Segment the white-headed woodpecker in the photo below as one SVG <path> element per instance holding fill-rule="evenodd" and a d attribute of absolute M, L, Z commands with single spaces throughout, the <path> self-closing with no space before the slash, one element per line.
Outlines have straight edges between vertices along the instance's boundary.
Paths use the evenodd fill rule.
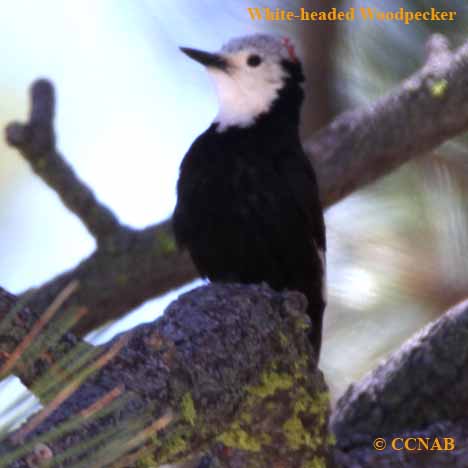
<path fill-rule="evenodd" d="M 309 302 L 308 313 L 312 321 L 311 338 L 318 359 L 321 345 L 322 319 L 326 301 L 325 256 L 326 244 L 323 214 L 314 171 L 303 150 L 299 136 L 299 120 L 303 94 L 302 83 L 304 79 L 301 65 L 289 40 L 268 35 L 259 34 L 230 40 L 217 54 L 187 48 L 180 49 L 188 56 L 205 66 L 215 84 L 219 99 L 219 112 L 210 127 L 194 141 L 182 162 L 177 188 L 178 199 L 173 218 L 174 233 L 179 246 L 187 248 L 201 276 L 213 281 L 251 283 L 267 282 L 275 290 L 296 290 L 305 294 Z"/>

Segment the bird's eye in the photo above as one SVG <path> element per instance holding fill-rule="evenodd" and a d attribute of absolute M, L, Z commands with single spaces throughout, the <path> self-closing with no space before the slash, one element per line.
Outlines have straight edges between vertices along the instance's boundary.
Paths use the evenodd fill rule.
<path fill-rule="evenodd" d="M 247 64 L 252 67 L 255 67 L 259 65 L 262 61 L 261 57 L 259 55 L 253 54 L 249 56 L 247 60 Z"/>

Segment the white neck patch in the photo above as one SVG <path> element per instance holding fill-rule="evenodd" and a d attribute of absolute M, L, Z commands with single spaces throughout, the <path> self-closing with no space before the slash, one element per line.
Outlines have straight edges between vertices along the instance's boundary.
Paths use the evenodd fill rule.
<path fill-rule="evenodd" d="M 279 62 L 264 56 L 260 65 L 256 67 L 250 67 L 247 63 L 248 56 L 256 51 L 242 50 L 231 53 L 223 54 L 229 64 L 229 68 L 225 71 L 209 67 L 208 71 L 216 86 L 219 102 L 219 111 L 214 121 L 218 126 L 217 131 L 221 132 L 231 126 L 246 127 L 252 125 L 257 117 L 270 109 L 284 83 L 286 73 Z"/>

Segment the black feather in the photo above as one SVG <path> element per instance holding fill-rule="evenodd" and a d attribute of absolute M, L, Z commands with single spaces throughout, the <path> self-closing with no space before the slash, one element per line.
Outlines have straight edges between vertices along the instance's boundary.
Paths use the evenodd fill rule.
<path fill-rule="evenodd" d="M 311 338 L 318 357 L 321 344 L 322 318 L 325 304 L 322 292 L 324 273 L 318 249 L 324 252 L 326 248 L 324 220 L 314 171 L 301 146 L 298 129 L 300 108 L 304 93 L 299 83 L 303 80 L 300 64 L 287 62 L 283 64 L 288 71 L 288 77 L 269 111 L 259 116 L 253 125 L 246 128 L 230 127 L 220 133 L 215 123 L 195 140 L 182 162 L 177 189 L 178 200 L 173 219 L 174 231 L 178 245 L 188 248 L 195 264 L 202 276 L 214 281 L 253 283 L 267 282 L 273 288 L 279 290 L 287 289 L 301 291 L 307 296 L 309 303 L 308 312 L 312 320 Z"/>

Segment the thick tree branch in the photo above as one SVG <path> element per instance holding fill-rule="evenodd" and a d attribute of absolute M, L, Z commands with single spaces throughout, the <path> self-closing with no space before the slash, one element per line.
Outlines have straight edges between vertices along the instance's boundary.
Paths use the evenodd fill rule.
<path fill-rule="evenodd" d="M 410 340 L 384 363 L 364 377 L 361 381 L 351 385 L 339 401 L 333 414 L 331 425 L 337 439 L 337 458 L 346 466 L 376 466 L 377 462 L 391 461 L 395 464 L 381 466 L 468 466 L 468 300 L 446 312 L 439 320 L 428 326 Z M 411 452 L 392 450 L 390 442 L 393 437 L 411 436 L 437 438 L 454 437 L 456 451 L 423 453 L 418 456 Z M 384 437 L 388 445 L 386 451 L 378 452 L 371 446 L 376 437 Z M 355 465 L 346 465 L 345 460 L 354 460 Z"/>
<path fill-rule="evenodd" d="M 302 426 L 284 417 L 305 406 L 315 415 L 324 402 L 325 388 L 312 360 L 305 366 L 303 359 L 311 354 L 305 332 L 306 321 L 304 297 L 296 293 L 275 293 L 266 287 L 214 284 L 188 293 L 170 306 L 163 319 L 137 327 L 105 346 L 95 348 L 80 342 L 70 334 L 62 335 L 57 345 L 44 341 L 43 348 L 21 359 L 14 372 L 48 405 L 0 446 L 0 453 L 18 460 L 11 466 L 28 466 L 25 460 L 38 452 L 69 462 L 111 453 L 127 466 L 144 456 L 157 461 L 169 461 L 211 445 L 216 438 L 228 445 L 250 449 L 237 451 L 234 466 L 242 467 L 252 460 L 259 466 L 267 466 L 300 441 L 301 450 L 293 450 L 293 457 L 326 457 L 329 438 L 325 436 L 322 417 L 309 421 L 304 411 L 300 412 Z M 360 381 L 352 385 L 338 403 L 332 417 L 332 428 L 336 436 L 334 464 L 340 467 L 409 466 L 414 467 L 465 466 L 468 459 L 467 369 L 468 361 L 468 304 L 466 300 L 414 337 L 383 364 Z M 411 452 L 391 450 L 392 437 L 454 438 L 456 450 Z M 26 307 L 16 312 L 14 341 L 0 340 L 0 354 L 7 360 L 35 323 Z M 376 437 L 384 437 L 389 447 L 377 452 L 372 444 Z M 16 298 L 0 294 L 0 304 L 10 307 Z M 291 458 L 284 466 L 300 466 L 304 458 Z M 305 396 L 303 386 L 309 383 L 313 381 L 309 396 Z M 79 455 L 68 454 L 67 449 L 80 446 Z M 257 458 L 279 448 L 271 459 Z M 60 366 L 65 372 L 57 382 L 57 370 Z M 194 403 L 195 414 L 188 403 L 187 392 Z M 275 434 L 273 447 L 269 447 L 271 431 Z M 174 444 L 180 436 L 185 444 Z M 261 443 L 261 454 L 253 449 Z M 64 432 L 51 432 L 55 426 Z M 90 436 L 95 443 L 87 446 Z M 79 368 L 87 371 L 80 377 Z M 262 398 L 252 401 L 251 395 Z M 98 450 L 108 443 L 107 450 Z M 51 368 L 48 373 L 45 358 Z M 195 426 L 189 421 L 195 416 Z"/>
<path fill-rule="evenodd" d="M 455 136 L 468 129 L 468 42 L 453 54 L 449 52 L 446 41 L 437 35 L 429 44 L 429 59 L 424 67 L 401 84 L 397 89 L 366 107 L 345 113 L 340 116 L 306 143 L 306 148 L 317 171 L 323 203 L 328 206 L 340 200 L 354 191 L 389 173 L 411 158 L 421 155 L 435 148 L 448 139 Z"/>
<path fill-rule="evenodd" d="M 236 459 L 240 463 L 229 466 L 277 466 L 296 468 L 314 460 L 325 460 L 328 456 L 328 397 L 322 375 L 317 369 L 307 334 L 310 323 L 307 318 L 305 297 L 297 293 L 277 293 L 265 286 L 225 285 L 212 284 L 186 294 L 170 306 L 162 318 L 153 323 L 141 325 L 100 347 L 80 343 L 73 335 L 60 333 L 51 347 L 49 338 L 54 337 L 51 321 L 43 330 L 50 337 L 15 366 L 15 373 L 33 390 L 46 406 L 0 445 L 2 463 L 15 467 L 28 466 L 28 457 L 40 456 L 33 451 L 41 451 L 49 460 L 62 466 L 104 466 L 118 461 L 117 466 L 132 466 L 143 457 L 152 461 L 148 467 L 175 460 L 202 449 L 217 440 L 226 446 L 237 449 Z M 31 311 L 23 307 L 16 313 L 15 332 L 9 341 L 0 341 L 1 354 L 7 362 L 24 337 L 29 335 L 34 322 Z M 1 301 L 10 303 L 14 297 L 3 295 Z"/>

